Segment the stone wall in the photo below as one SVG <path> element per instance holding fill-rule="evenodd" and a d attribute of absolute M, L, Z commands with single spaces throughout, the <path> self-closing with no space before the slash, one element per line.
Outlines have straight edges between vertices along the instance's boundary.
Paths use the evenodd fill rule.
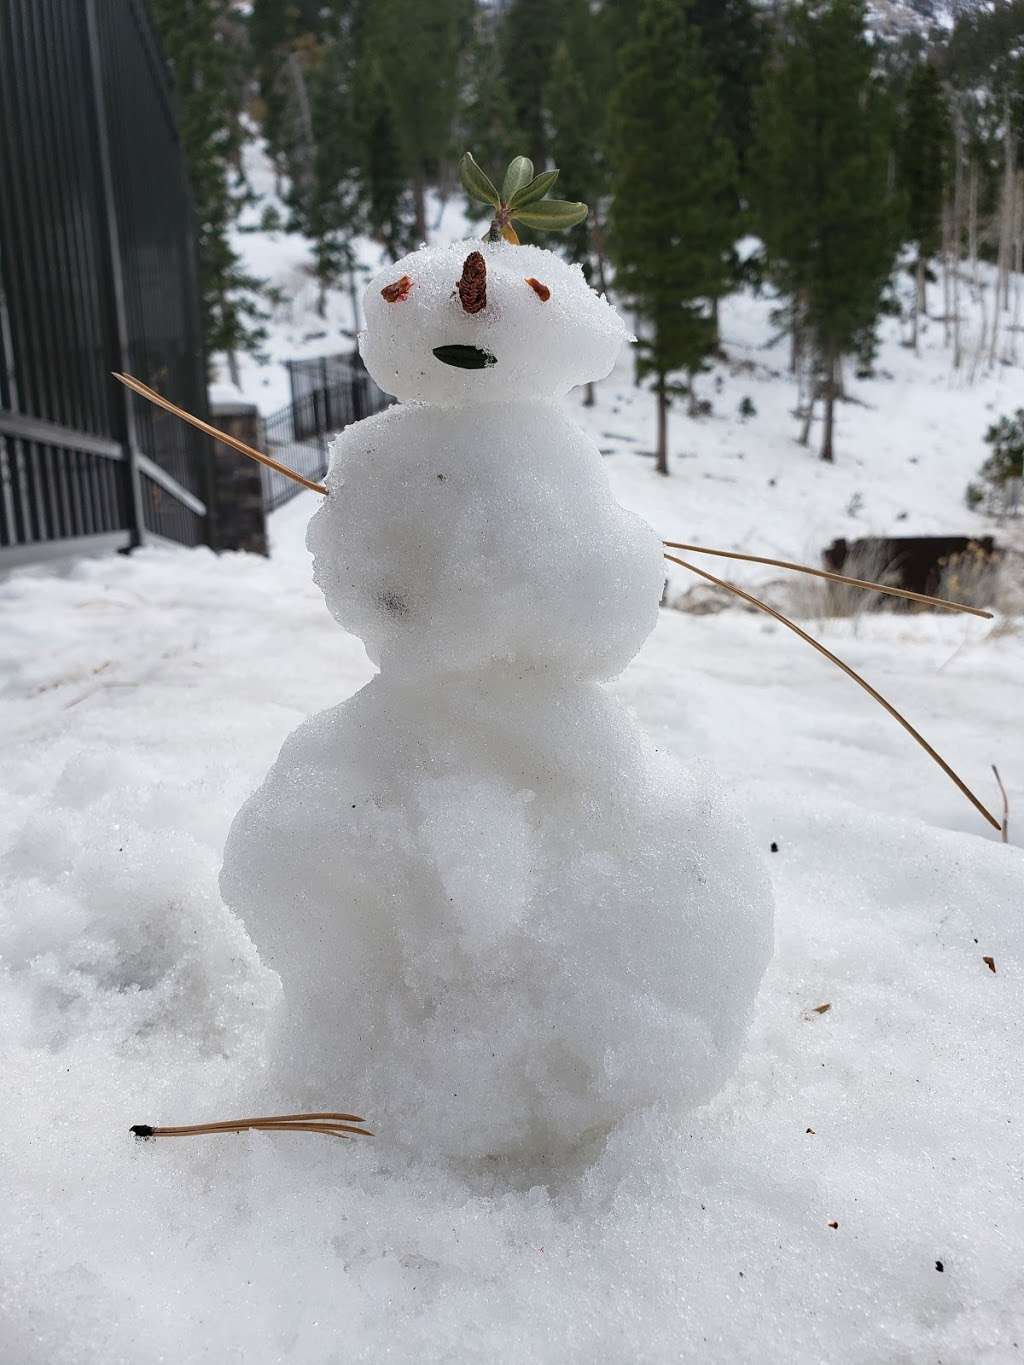
<path fill-rule="evenodd" d="M 219 442 L 214 442 L 213 473 L 215 532 L 214 548 L 218 550 L 241 550 L 269 556 L 269 551 L 260 464 Z M 211 421 L 216 427 L 259 450 L 260 437 L 258 410 L 255 405 L 239 402 L 221 402 L 211 404 Z"/>

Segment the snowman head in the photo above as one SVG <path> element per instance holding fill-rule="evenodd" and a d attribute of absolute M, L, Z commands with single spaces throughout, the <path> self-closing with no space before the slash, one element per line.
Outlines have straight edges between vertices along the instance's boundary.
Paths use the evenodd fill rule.
<path fill-rule="evenodd" d="M 477 241 L 425 247 L 382 269 L 369 284 L 364 299 L 366 326 L 359 346 L 369 373 L 382 389 L 400 399 L 446 406 L 565 395 L 574 386 L 606 376 L 629 332 L 612 306 L 589 287 L 580 268 L 539 247 Z"/>

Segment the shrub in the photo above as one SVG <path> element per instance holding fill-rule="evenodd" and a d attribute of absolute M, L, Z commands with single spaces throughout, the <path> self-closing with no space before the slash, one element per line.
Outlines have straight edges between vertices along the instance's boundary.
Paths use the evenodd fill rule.
<path fill-rule="evenodd" d="M 979 482 L 972 481 L 967 488 L 965 497 L 968 507 L 976 509 L 984 502 L 988 511 L 999 514 L 1013 515 L 1019 507 L 1021 483 L 1024 478 L 1024 408 L 1018 408 L 1014 414 L 1002 417 L 987 430 L 985 441 L 992 451 L 979 470 Z"/>

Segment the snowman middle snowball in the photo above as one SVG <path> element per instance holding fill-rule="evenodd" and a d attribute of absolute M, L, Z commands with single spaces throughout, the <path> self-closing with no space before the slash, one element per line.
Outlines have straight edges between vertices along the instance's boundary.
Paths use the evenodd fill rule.
<path fill-rule="evenodd" d="M 599 453 L 560 401 L 572 386 L 607 375 L 627 333 L 621 319 L 572 266 L 538 247 L 463 243 L 419 250 L 381 272 L 366 291 L 362 352 L 370 373 L 400 404 L 346 429 L 334 446 L 326 498 L 308 527 L 316 580 L 335 619 L 362 639 L 381 672 L 354 698 L 305 722 L 287 741 L 268 777 L 235 818 L 225 852 L 221 889 L 285 987 L 274 1043 L 275 1082 L 321 1106 L 332 1095 L 358 1105 L 385 1139 L 456 1161 L 484 1157 L 553 1158 L 654 1101 L 693 1105 L 711 1096 L 733 1068 L 772 944 L 771 901 L 763 866 L 709 773 L 682 770 L 656 749 L 601 683 L 624 669 L 655 624 L 665 572 L 657 533 L 614 501 Z"/>

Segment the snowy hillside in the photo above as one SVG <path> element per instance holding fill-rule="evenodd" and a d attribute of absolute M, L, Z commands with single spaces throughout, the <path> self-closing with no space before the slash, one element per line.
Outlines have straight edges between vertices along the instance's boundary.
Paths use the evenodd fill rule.
<path fill-rule="evenodd" d="M 995 418 L 1020 406 L 1024 392 L 1024 344 L 1019 301 L 999 347 L 1000 363 L 990 367 L 978 360 L 980 330 L 990 308 L 991 278 L 981 266 L 977 293 L 965 282 L 962 295 L 965 364 L 955 372 L 940 319 L 923 323 L 918 356 L 903 344 L 908 330 L 897 319 L 882 319 L 874 379 L 857 381 L 847 365 L 848 401 L 838 406 L 836 464 L 831 468 L 815 459 L 818 426 L 812 428 L 809 449 L 798 445 L 797 386 L 788 369 L 788 343 L 770 319 L 774 303 L 769 290 L 758 296 L 748 290 L 722 302 L 721 336 L 726 357 L 699 381 L 701 396 L 713 403 L 711 416 L 691 420 L 681 401 L 670 416 L 670 479 L 659 478 L 653 471 L 655 407 L 652 395 L 634 385 L 628 347 L 611 376 L 596 387 L 596 406 L 575 411 L 603 451 L 618 500 L 649 520 L 664 537 L 818 564 L 822 549 L 838 536 L 996 533 L 999 542 L 1024 551 L 1024 525 L 999 527 L 964 506 L 964 492 L 985 456 L 984 433 Z M 290 400 L 285 360 L 352 351 L 354 330 L 350 293 L 342 289 L 327 292 L 324 318 L 319 318 L 310 244 L 299 235 L 255 229 L 258 216 L 253 210 L 234 242 L 249 269 L 281 291 L 282 302 L 273 308 L 264 364 L 241 356 L 242 393 L 268 414 Z M 465 222 L 462 195 L 433 209 L 437 241 L 456 240 L 479 231 Z M 263 203 L 275 205 L 272 176 L 263 157 L 251 150 L 246 170 Z M 361 283 L 383 263 L 379 247 L 360 243 Z M 729 568 L 733 578 L 750 584 L 775 577 L 775 573 L 740 565 Z M 694 580 L 669 565 L 674 593 L 685 592 Z M 931 313 L 941 313 L 943 291 L 937 282 L 930 287 Z M 897 287 L 908 303 L 913 289 L 909 275 Z M 739 409 L 747 398 L 756 414 L 744 418 Z M 1014 298 L 1021 299 L 1024 281 L 1015 281 Z"/>

